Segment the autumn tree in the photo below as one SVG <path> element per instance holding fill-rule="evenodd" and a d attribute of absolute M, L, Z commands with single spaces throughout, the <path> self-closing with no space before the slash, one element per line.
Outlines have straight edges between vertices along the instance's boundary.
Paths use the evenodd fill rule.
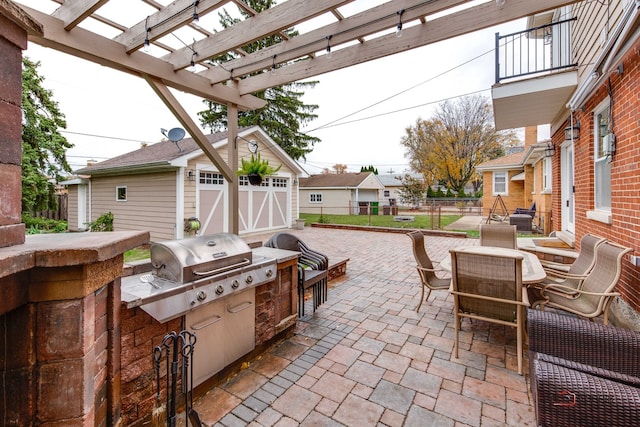
<path fill-rule="evenodd" d="M 37 69 L 40 64 L 24 57 L 22 75 L 22 104 L 23 118 L 22 141 L 22 212 L 30 214 L 45 210 L 57 208 L 55 197 L 55 183 L 61 181 L 65 172 L 70 173 L 71 169 L 66 159 L 66 150 L 73 147 L 58 131 L 66 128 L 65 117 L 54 100 L 52 92 L 43 87 L 44 78 L 38 74 Z"/>
<path fill-rule="evenodd" d="M 457 102 L 447 101 L 439 105 L 432 119 L 425 120 L 418 118 L 414 126 L 406 128 L 406 135 L 402 137 L 401 143 L 405 148 L 405 155 L 409 158 L 412 169 L 423 174 L 428 183 L 439 181 L 456 192 L 461 191 L 468 182 L 477 178 L 475 168 L 479 164 L 504 154 L 504 147 L 513 144 L 517 137 L 514 131 L 498 132 L 494 129 L 492 110 L 486 99 L 480 95 L 460 98 Z"/>
<path fill-rule="evenodd" d="M 398 195 L 402 203 L 412 205 L 418 207 L 425 196 L 426 187 L 427 187 L 424 181 L 409 174 L 404 174 L 406 175 L 394 179 L 399 180 L 402 186 L 398 191 Z"/>
<path fill-rule="evenodd" d="M 332 167 L 336 174 L 341 174 L 345 173 L 347 169 L 347 165 L 343 164 L 336 164 Z"/>
<path fill-rule="evenodd" d="M 258 110 L 239 112 L 238 117 L 238 123 L 240 127 L 245 127 L 258 125 L 263 128 L 276 143 L 286 151 L 289 156 L 296 160 L 303 158 L 312 151 L 313 147 L 321 139 L 306 134 L 301 131 L 302 126 L 317 118 L 314 112 L 318 107 L 317 105 L 304 104 L 301 99 L 305 89 L 314 87 L 318 82 L 314 81 L 296 82 L 270 88 L 252 94 L 267 101 L 266 106 Z M 198 113 L 202 125 L 209 128 L 213 132 L 227 130 L 227 106 L 204 99 L 207 109 Z M 245 52 L 252 53 L 264 48 L 283 42 L 281 35 L 275 34 L 257 40 L 241 48 Z M 246 0 L 245 3 L 256 12 L 261 12 L 277 4 L 274 0 Z M 230 27 L 241 20 L 231 16 L 226 9 L 219 14 L 221 25 L 225 28 Z M 222 63 L 235 58 L 232 54 L 226 54 L 213 59 L 214 64 Z M 290 38 L 298 34 L 295 30 L 287 29 L 283 32 Z M 240 13 L 246 18 L 251 16 L 244 9 L 240 8 Z"/>

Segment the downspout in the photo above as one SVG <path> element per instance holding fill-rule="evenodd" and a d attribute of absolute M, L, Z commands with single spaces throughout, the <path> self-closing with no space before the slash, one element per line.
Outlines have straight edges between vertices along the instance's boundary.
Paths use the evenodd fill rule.
<path fill-rule="evenodd" d="M 179 167 L 176 172 L 176 189 L 175 224 L 175 238 L 180 239 L 184 238 L 184 205 L 185 167 Z"/>

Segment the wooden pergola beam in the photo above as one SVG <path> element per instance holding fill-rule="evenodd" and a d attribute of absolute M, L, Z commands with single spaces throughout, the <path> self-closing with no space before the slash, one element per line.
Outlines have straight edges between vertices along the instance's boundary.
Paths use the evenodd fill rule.
<path fill-rule="evenodd" d="M 349 3 L 354 0 L 325 0 L 321 1 L 295 0 L 288 0 L 223 30 L 210 37 L 195 42 L 191 48 L 182 48 L 162 58 L 172 64 L 176 70 L 189 66 L 192 58 L 192 49 L 197 52 L 199 62 L 233 50 L 265 37 L 291 27 L 303 21 L 325 13 L 336 7 Z"/>
<path fill-rule="evenodd" d="M 52 16 L 56 17 L 64 22 L 64 27 L 66 30 L 70 30 L 76 27 L 81 22 L 103 5 L 109 1 L 107 0 L 66 0 L 60 7 L 53 12 Z"/>
<path fill-rule="evenodd" d="M 171 65 L 164 61 L 153 57 L 142 52 L 135 52 L 127 54 L 123 45 L 114 41 L 79 27 L 69 30 L 65 30 L 63 21 L 33 9 L 22 7 L 38 21 L 43 24 L 44 36 L 30 35 L 29 40 L 40 45 L 50 48 L 121 71 L 140 76 L 148 75 L 175 89 L 223 104 L 230 102 L 236 104 L 243 110 L 251 110 L 261 108 L 265 105 L 265 101 L 251 95 L 239 95 L 235 89 L 222 85 L 213 86 L 208 79 L 185 70 L 176 72 Z"/>
<path fill-rule="evenodd" d="M 437 2 L 427 3 L 417 7 L 411 7 L 417 2 L 409 0 L 402 0 L 389 2 L 302 35 L 296 37 L 268 48 L 262 49 L 243 58 L 226 62 L 223 67 L 227 70 L 234 69 L 234 77 L 251 74 L 270 65 L 274 55 L 276 55 L 276 63 L 285 63 L 306 56 L 312 57 L 314 53 L 326 48 L 326 36 L 331 35 L 331 44 L 335 46 L 355 40 L 359 40 L 366 36 L 396 26 L 398 19 L 395 13 L 399 10 L 412 8 L 403 14 L 405 21 L 440 12 L 449 8 L 469 2 L 471 0 L 441 0 Z M 216 67 L 199 73 L 214 82 L 222 82 L 229 78 L 229 72 Z M 327 71 L 322 72 L 332 71 L 330 66 Z"/>
<path fill-rule="evenodd" d="M 193 20 L 193 8 L 194 0 L 177 0 L 161 10 L 144 20 L 139 22 L 113 39 L 113 40 L 126 46 L 126 52 L 130 53 L 143 47 L 145 39 L 147 36 L 147 28 L 153 28 L 149 33 L 149 40 L 154 41 L 189 23 Z M 227 3 L 230 0 L 199 0 L 197 7 L 198 15 L 202 16 L 211 11 Z"/>
<path fill-rule="evenodd" d="M 268 88 L 300 80 L 373 60 L 462 35 L 532 15 L 542 11 L 554 9 L 577 1 L 562 0 L 510 0 L 499 10 L 494 2 L 489 2 L 429 21 L 423 24 L 404 29 L 402 38 L 398 39 L 394 34 L 385 35 L 358 45 L 333 51 L 331 61 L 316 58 L 301 61 L 279 68 L 277 74 L 264 73 L 242 79 L 237 83 L 241 94 L 253 93 Z"/>

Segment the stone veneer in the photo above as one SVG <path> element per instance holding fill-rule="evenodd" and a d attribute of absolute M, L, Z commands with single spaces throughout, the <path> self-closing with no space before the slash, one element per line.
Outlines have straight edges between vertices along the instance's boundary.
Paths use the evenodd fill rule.
<path fill-rule="evenodd" d="M 0 364 L 0 413 L 6 426 L 42 425 L 99 426 L 118 425 L 121 421 L 120 385 L 121 377 L 121 309 L 120 278 L 123 268 L 123 252 L 148 242 L 149 234 L 145 232 L 111 232 L 27 236 L 24 244 L 0 249 Z"/>

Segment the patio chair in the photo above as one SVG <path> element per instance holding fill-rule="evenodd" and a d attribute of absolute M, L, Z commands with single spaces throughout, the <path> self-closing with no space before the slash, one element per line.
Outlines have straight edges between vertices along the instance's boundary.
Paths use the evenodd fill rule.
<path fill-rule="evenodd" d="M 580 239 L 580 251 L 577 258 L 571 264 L 565 264 L 541 259 L 540 261 L 547 274 L 562 279 L 568 276 L 575 275 L 586 275 L 591 269 L 595 263 L 595 248 L 607 239 L 587 233 Z"/>
<path fill-rule="evenodd" d="M 595 264 L 586 277 L 577 288 L 561 284 L 547 284 L 539 289 L 539 300 L 531 302 L 533 307 L 539 307 L 542 311 L 547 307 L 552 307 L 592 319 L 602 314 L 604 318 L 604 323 L 608 324 L 609 309 L 614 297 L 621 295 L 614 291 L 621 274 L 622 266 L 622 257 L 632 250 L 609 241 L 604 241 L 595 248 Z"/>
<path fill-rule="evenodd" d="M 454 301 L 455 331 L 454 352 L 457 359 L 459 344 L 459 334 L 461 327 L 461 318 L 475 319 L 515 328 L 517 337 L 517 349 L 518 373 L 522 375 L 523 353 L 523 345 L 525 329 L 525 308 L 529 306 L 526 289 L 522 284 L 522 269 L 523 255 L 515 254 L 506 256 L 475 253 L 466 253 L 454 249 L 450 251 L 452 259 L 452 292 Z"/>
<path fill-rule="evenodd" d="M 526 214 L 534 218 L 536 213 L 536 202 L 535 203 L 534 201 L 529 209 L 525 208 L 516 208 L 514 212 L 514 214 Z"/>
<path fill-rule="evenodd" d="M 287 233 L 277 233 L 270 238 L 263 246 L 301 252 L 298 261 L 298 311 L 299 317 L 305 316 L 304 297 L 305 293 L 308 289 L 312 289 L 313 312 L 326 300 L 328 292 L 328 274 L 329 262 L 328 257 L 321 253 L 311 249 L 302 241 L 294 235 Z"/>
<path fill-rule="evenodd" d="M 517 234 L 515 225 L 499 224 L 480 224 L 480 246 L 490 246 L 507 248 L 512 249 L 517 249 Z"/>
<path fill-rule="evenodd" d="M 451 283 L 451 278 L 441 278 L 437 276 L 432 262 L 426 251 L 424 241 L 424 236 L 422 232 L 418 231 L 414 231 L 406 234 L 412 239 L 414 256 L 416 263 L 416 268 L 419 274 L 421 281 L 421 294 L 420 301 L 415 311 L 419 311 L 423 301 L 428 300 L 431 290 L 448 290 Z M 428 290 L 425 299 L 425 288 Z"/>

